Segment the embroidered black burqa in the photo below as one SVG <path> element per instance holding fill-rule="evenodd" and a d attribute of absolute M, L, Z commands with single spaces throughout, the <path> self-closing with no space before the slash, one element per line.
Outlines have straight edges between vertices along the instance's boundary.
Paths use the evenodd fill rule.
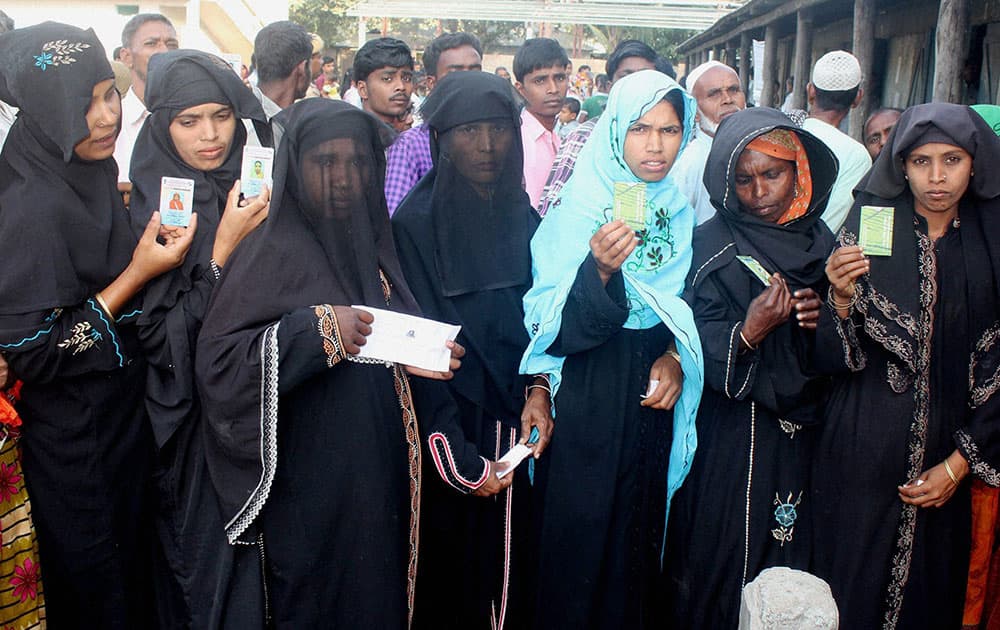
<path fill-rule="evenodd" d="M 393 215 L 392 224 L 401 263 L 409 285 L 427 317 L 463 326 L 458 341 L 468 350 L 461 367 L 449 385 L 466 439 L 475 444 L 455 466 L 482 470 L 483 463 L 475 453 L 494 461 L 519 440 L 526 379 L 518 374 L 518 364 L 529 340 L 523 322 L 522 297 L 531 284 L 530 240 L 539 221 L 521 184 L 523 155 L 519 130 L 519 113 L 507 83 L 489 73 L 450 73 L 438 84 L 427 102 L 434 167 L 415 187 Z M 491 618 L 498 627 L 523 628 L 529 576 L 523 571 L 530 557 L 530 490 L 526 464 L 517 471 L 513 487 L 494 499 L 461 496 L 472 488 L 460 482 L 449 488 L 433 470 L 435 460 L 444 468 L 445 480 L 455 480 L 448 456 L 427 458 L 422 531 L 422 548 L 415 627 L 491 628 Z M 512 138 L 499 178 L 484 199 L 460 173 L 450 149 L 454 135 L 470 132 L 463 126 L 483 120 L 507 129 Z M 416 402 L 420 409 L 428 384 L 414 383 Z M 429 449 L 456 450 L 438 439 L 430 440 Z M 470 159 L 495 159 L 497 154 L 479 152 Z"/>
<path fill-rule="evenodd" d="M 175 50 L 151 57 L 145 103 L 151 113 L 136 139 L 131 177 L 133 185 L 130 212 L 133 230 L 138 237 L 158 207 L 162 176 L 194 179 L 193 211 L 198 214 L 197 231 L 183 265 L 151 281 L 145 289 L 138 329 L 148 365 L 146 404 L 159 452 L 156 475 L 159 492 L 158 529 L 173 580 L 158 588 L 163 625 L 189 625 L 197 628 L 246 627 L 256 620 L 251 614 L 260 607 L 245 606 L 246 598 L 263 596 L 258 584 L 242 595 L 235 588 L 261 575 L 254 549 L 230 546 L 224 535 L 218 504 L 207 473 L 198 397 L 194 377 L 194 345 L 216 279 L 210 265 L 215 235 L 225 207 L 227 195 L 239 174 L 246 132 L 241 119 L 265 119 L 259 103 L 225 61 L 201 51 Z M 209 103 L 232 107 L 234 134 L 225 160 L 219 168 L 206 173 L 183 162 L 168 131 L 175 117 L 185 109 Z M 234 577 L 236 570 L 243 570 L 243 580 Z M 240 601 L 241 606 L 230 606 L 229 601 Z"/>
<path fill-rule="evenodd" d="M 837 160 L 821 141 L 795 126 L 784 114 L 769 108 L 753 108 L 728 117 L 718 129 L 705 170 L 705 183 L 718 214 L 694 231 L 694 259 L 685 297 L 693 308 L 705 355 L 706 385 L 697 420 L 699 447 L 690 473 L 674 501 L 668 534 L 669 609 L 676 627 L 734 628 L 738 625 L 741 587 L 769 566 L 808 569 L 810 549 L 809 459 L 817 425 L 821 418 L 826 381 L 813 370 L 814 334 L 797 326 L 795 314 L 761 341 L 756 351 L 743 353 L 739 334 L 752 302 L 765 288 L 736 256 L 752 256 L 768 271 L 781 273 L 792 291 L 808 287 L 825 297 L 825 262 L 833 243 L 833 235 L 820 219 L 837 173 Z M 761 220 L 744 210 L 736 194 L 736 165 L 748 143 L 776 128 L 793 131 L 805 147 L 810 167 L 813 195 L 806 215 L 782 225 Z"/>
<path fill-rule="evenodd" d="M 1000 156 L 1000 141 L 982 119 L 966 106 L 931 104 L 912 107 L 902 115 L 891 139 L 858 189 L 855 205 L 838 237 L 838 246 L 857 243 L 861 205 L 894 207 L 892 256 L 871 258 L 871 272 L 857 281 L 858 299 L 850 318 L 841 322 L 826 308 L 817 339 L 824 359 L 842 371 L 835 378 L 814 463 L 815 571 L 829 581 L 839 606 L 843 628 L 953 628 L 961 625 L 970 532 L 968 482 L 964 482 L 945 507 L 920 509 L 902 504 L 895 488 L 937 465 L 957 447 L 970 464 L 971 472 L 992 486 L 1000 485 L 1000 435 L 996 424 L 1000 326 L 997 321 L 1000 265 L 1000 182 L 990 171 Z M 934 242 L 928 237 L 926 222 L 918 215 L 902 169 L 903 158 L 918 145 L 944 139 L 973 155 L 974 175 L 959 208 L 959 223 Z"/>
<path fill-rule="evenodd" d="M 55 628 L 150 628 L 152 607 L 150 562 L 153 545 L 148 503 L 152 438 L 142 403 L 145 369 L 130 306 L 113 322 L 92 297 L 127 267 L 135 244 L 116 184 L 118 171 L 113 158 L 88 163 L 75 156 L 74 147 L 91 134 L 85 117 L 96 85 L 114 77 L 103 48 L 93 32 L 51 22 L 0 35 L 0 99 L 21 108 L 0 155 L 0 247 L 5 261 L 0 279 L 0 351 L 24 384 L 18 410 L 24 422 L 22 429 L 23 466 L 39 540 L 48 625 Z"/>
<path fill-rule="evenodd" d="M 268 220 L 236 249 L 216 288 L 199 336 L 196 366 L 208 437 L 206 445 L 209 473 L 221 500 L 226 531 L 231 542 L 254 542 L 264 557 L 270 618 L 277 628 L 406 628 L 415 575 L 419 492 L 419 444 L 407 378 L 398 367 L 350 362 L 337 352 L 333 305 L 359 304 L 416 313 L 416 304 L 400 272 L 383 194 L 384 153 L 373 117 L 343 103 L 311 98 L 282 112 L 284 135 L 275 162 L 275 188 Z"/>

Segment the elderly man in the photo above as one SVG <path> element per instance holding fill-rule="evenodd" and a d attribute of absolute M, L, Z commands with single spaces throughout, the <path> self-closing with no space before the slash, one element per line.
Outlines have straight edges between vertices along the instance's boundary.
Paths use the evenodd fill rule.
<path fill-rule="evenodd" d="M 881 108 L 872 113 L 865 123 L 863 139 L 865 146 L 869 153 L 873 162 L 879 155 L 893 129 L 901 116 L 902 110 L 895 108 Z"/>
<path fill-rule="evenodd" d="M 696 221 L 700 225 L 716 214 L 703 181 L 704 170 L 716 131 L 724 118 L 745 108 L 746 102 L 738 74 L 729 66 L 714 60 L 697 66 L 687 76 L 687 87 L 698 103 L 698 127 L 695 136 L 679 157 L 670 174 L 678 186 L 688 197 L 695 212 Z"/>
<path fill-rule="evenodd" d="M 820 139 L 834 152 L 839 162 L 839 172 L 822 218 L 834 234 L 841 228 L 854 201 L 853 190 L 872 165 L 872 159 L 864 145 L 837 129 L 848 113 L 860 103 L 862 96 L 861 84 L 862 76 L 859 61 L 851 54 L 840 49 L 826 54 L 816 62 L 807 88 L 809 115 L 802 127 Z"/>

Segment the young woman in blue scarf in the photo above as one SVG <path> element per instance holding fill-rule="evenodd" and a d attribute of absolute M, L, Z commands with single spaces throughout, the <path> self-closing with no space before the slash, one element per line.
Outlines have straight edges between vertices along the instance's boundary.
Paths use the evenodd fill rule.
<path fill-rule="evenodd" d="M 525 322 L 531 338 L 521 365 L 521 373 L 547 376 L 551 388 L 555 425 L 549 450 L 538 462 L 535 479 L 539 497 L 538 516 L 540 592 L 534 619 L 538 628 L 642 628 L 662 626 L 662 612 L 657 605 L 665 525 L 670 499 L 689 470 L 696 443 L 694 423 L 703 382 L 701 347 L 691 310 L 680 297 L 691 262 L 694 213 L 668 173 L 691 136 L 696 103 L 672 79 L 655 71 L 645 71 L 616 82 L 604 114 L 581 153 L 575 170 L 531 241 L 533 285 L 524 298 Z"/>

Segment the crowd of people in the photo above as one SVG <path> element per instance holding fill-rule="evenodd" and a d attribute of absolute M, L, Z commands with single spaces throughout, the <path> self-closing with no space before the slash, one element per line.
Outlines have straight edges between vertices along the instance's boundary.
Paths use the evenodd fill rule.
<path fill-rule="evenodd" d="M 862 97 L 860 65 L 848 51 L 829 51 L 811 68 L 807 112 L 748 106 L 735 69 L 711 60 L 677 80 L 671 63 L 641 41 L 624 40 L 609 54 L 603 74 L 577 69 L 555 39 L 529 38 L 517 51 L 510 71 L 483 72 L 483 47 L 471 33 L 446 33 L 425 44 L 421 77 L 410 46 L 389 36 L 368 41 L 342 79 L 320 41 L 294 22 L 270 23 L 256 37 L 252 66 L 242 72 L 214 54 L 184 48 L 164 15 L 138 14 L 126 24 L 115 59 L 127 69 L 127 90 L 93 31 L 53 22 L 0 33 L 0 99 L 11 123 L 0 140 L 0 389 L 0 511 L 4 513 L 0 579 L 0 626 L 66 628 L 737 628 L 743 588 L 771 566 L 806 571 L 828 583 L 843 628 L 958 628 L 986 622 L 1000 601 L 992 580 L 1000 463 L 1000 187 L 989 166 L 1000 158 L 999 109 L 934 103 L 872 113 L 860 143 L 838 129 Z M 436 371 L 360 356 L 376 320 L 366 306 L 461 325 L 446 371 Z M 241 184 L 245 149 L 273 149 L 273 174 L 252 196 Z M 502 457 L 520 444 L 532 455 L 516 468 Z M 187 225 L 165 220 L 167 209 L 192 211 Z M 194 186 L 164 198 L 168 177 Z"/>

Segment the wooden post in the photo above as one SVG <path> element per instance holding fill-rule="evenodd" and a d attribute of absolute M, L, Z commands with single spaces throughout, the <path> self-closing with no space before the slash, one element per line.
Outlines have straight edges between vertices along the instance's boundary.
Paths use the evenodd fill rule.
<path fill-rule="evenodd" d="M 968 52 L 969 10 L 969 0 L 940 0 L 936 39 L 936 57 L 932 101 L 937 102 L 961 103 L 962 95 L 962 72 Z"/>
<path fill-rule="evenodd" d="M 749 99 L 750 60 L 751 54 L 752 39 L 751 35 L 748 31 L 744 31 L 740 35 L 739 69 L 738 70 L 743 91 Z"/>
<path fill-rule="evenodd" d="M 714 49 L 713 59 L 722 62 L 723 58 L 722 57 L 724 48 L 722 44 L 718 44 Z"/>
<path fill-rule="evenodd" d="M 736 53 L 738 45 L 738 40 L 732 40 L 727 43 L 725 55 L 725 63 L 731 67 L 737 70 L 737 64 Z"/>
<path fill-rule="evenodd" d="M 875 0 L 855 0 L 854 5 L 853 40 L 853 54 L 858 59 L 862 74 L 862 81 L 861 85 L 863 92 L 862 100 L 857 108 L 851 111 L 849 121 L 849 135 L 855 139 L 861 141 L 864 131 L 863 127 L 875 95 L 871 94 L 874 42 Z"/>
<path fill-rule="evenodd" d="M 755 77 L 755 81 L 760 82 L 762 89 L 760 101 L 755 105 L 759 106 L 772 107 L 774 99 L 774 90 L 773 83 L 775 79 L 777 71 L 777 44 L 778 42 L 777 25 L 773 22 L 766 26 L 765 33 L 764 59 L 763 66 L 763 76 L 759 77 Z"/>
<path fill-rule="evenodd" d="M 807 109 L 806 87 L 809 81 L 811 70 L 810 66 L 812 54 L 812 30 L 813 26 L 812 19 L 806 11 L 800 9 L 797 14 L 797 20 L 795 46 L 795 53 L 792 73 L 794 77 L 794 82 L 792 107 L 796 109 Z"/>

